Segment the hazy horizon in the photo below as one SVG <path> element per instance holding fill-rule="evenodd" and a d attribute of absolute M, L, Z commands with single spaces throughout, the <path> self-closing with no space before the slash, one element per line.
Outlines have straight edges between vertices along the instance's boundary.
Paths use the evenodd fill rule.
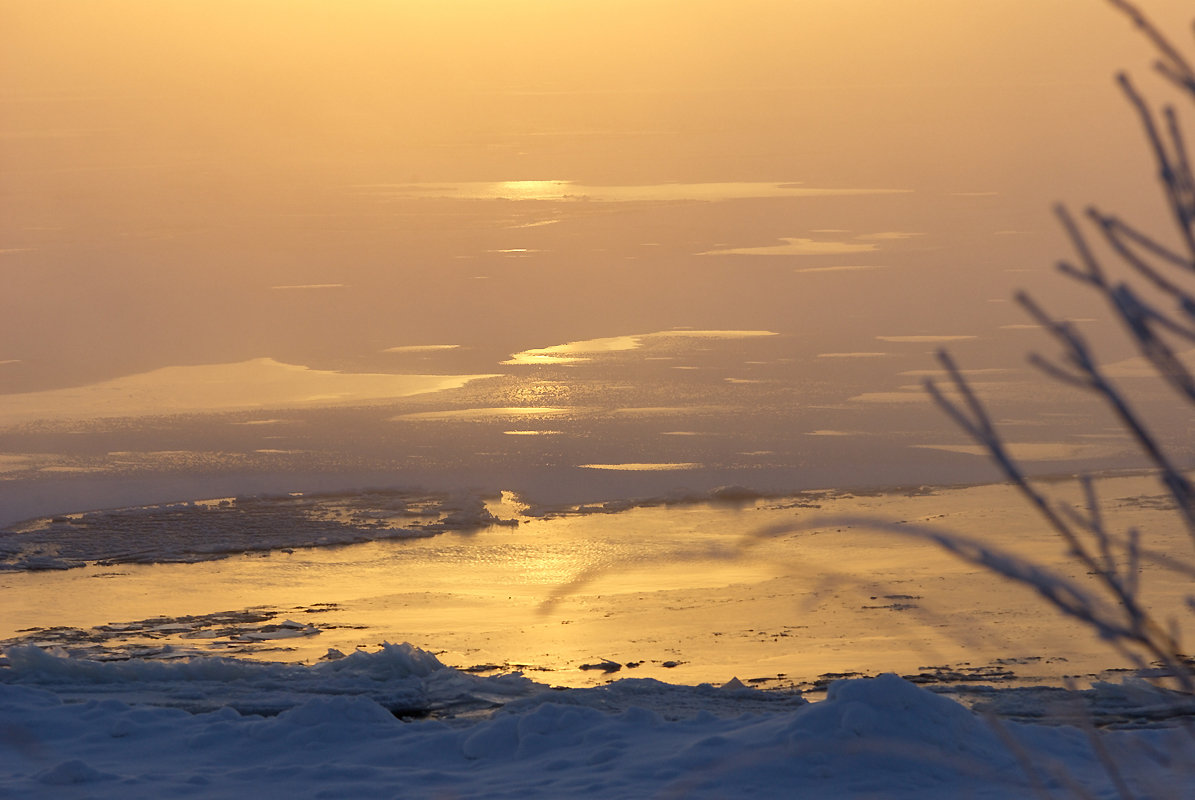
<path fill-rule="evenodd" d="M 733 482 L 765 488 L 979 479 L 992 473 L 921 394 L 935 347 L 948 346 L 972 373 L 1021 451 L 1041 469 L 1132 465 L 1131 448 L 1098 412 L 1027 369 L 1024 352 L 1050 346 L 1009 299 L 1022 286 L 1082 325 L 1129 377 L 1134 363 L 1099 305 L 1052 272 L 1069 250 L 1049 211 L 1053 202 L 1098 203 L 1138 221 L 1160 213 L 1147 148 L 1112 75 L 1126 68 L 1151 92 L 1163 95 L 1141 36 L 1106 4 L 1035 0 L 961 4 L 952 0 L 805 2 L 407 2 L 166 4 L 137 0 L 96 4 L 0 2 L 0 272 L 0 474 L 14 496 L 50 479 L 391 474 L 396 482 L 592 487 L 595 494 Z M 1186 30 L 1188 7 L 1173 0 L 1145 5 L 1164 28 Z"/>

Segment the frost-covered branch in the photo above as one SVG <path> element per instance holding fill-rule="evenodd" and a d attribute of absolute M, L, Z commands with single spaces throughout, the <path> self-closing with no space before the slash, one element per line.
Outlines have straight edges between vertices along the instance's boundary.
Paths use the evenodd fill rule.
<path fill-rule="evenodd" d="M 1119 535 L 1109 530 L 1091 477 L 1080 478 L 1083 509 L 1055 503 L 1027 479 L 986 409 L 948 353 L 938 354 L 949 378 L 949 392 L 927 380 L 926 389 L 946 414 L 986 451 L 1004 475 L 1024 495 L 1067 548 L 1072 559 L 1094 578 L 1097 597 L 1048 571 L 961 536 L 902 525 L 891 529 L 931 541 L 960 557 L 1034 589 L 1054 607 L 1080 621 L 1124 651 L 1144 655 L 1165 665 L 1185 690 L 1195 690 L 1195 680 L 1180 651 L 1177 634 L 1158 619 L 1176 609 L 1150 609 L 1142 599 L 1139 573 L 1147 559 L 1195 578 L 1195 560 L 1170 553 L 1158 554 L 1143 546 L 1136 528 Z M 1169 218 L 1170 235 L 1180 246 L 1167 245 L 1163 239 L 1100 209 L 1088 209 L 1084 218 L 1097 234 L 1091 237 L 1064 207 L 1057 208 L 1058 219 L 1074 250 L 1074 258 L 1058 263 L 1060 272 L 1103 298 L 1135 347 L 1183 403 L 1195 404 L 1195 378 L 1174 342 L 1195 343 L 1195 181 L 1179 115 L 1172 105 L 1156 111 L 1126 74 L 1116 79 L 1140 124 L 1153 159 Z M 1073 324 L 1050 313 L 1024 292 L 1015 298 L 1060 348 L 1054 359 L 1033 352 L 1029 360 L 1046 375 L 1096 396 L 1113 414 L 1159 476 L 1193 540 L 1195 536 L 1195 487 L 1141 413 L 1109 376 L 1092 346 Z M 1136 25 L 1157 52 L 1155 67 L 1188 102 L 1195 101 L 1195 70 L 1175 45 L 1129 0 L 1108 0 Z M 1108 254 L 1097 253 L 1095 244 L 1103 245 Z"/>
<path fill-rule="evenodd" d="M 985 569 L 1034 591 L 1058 611 L 1085 624 L 1125 657 L 1144 667 L 1146 657 L 1164 665 L 1185 691 L 1195 691 L 1195 680 L 1183 664 L 1176 640 L 1167 629 L 1153 620 L 1146 609 L 1136 602 L 1136 596 L 1113 590 L 1111 597 L 1106 597 L 1053 570 L 976 538 L 929 526 L 893 522 L 871 517 L 836 516 L 811 519 L 799 524 L 782 524 L 755 531 L 751 539 L 766 539 L 797 532 L 833 527 L 856 527 L 883 531 L 904 537 L 932 543 L 968 563 Z M 1098 587 L 1109 588 L 1108 577 L 1096 569 L 1093 573 Z M 1137 566 L 1135 556 L 1129 563 Z"/>
<path fill-rule="evenodd" d="M 1129 534 L 1125 566 L 1119 566 L 1114 555 L 1114 539 L 1104 525 L 1092 482 L 1083 481 L 1087 516 L 1056 506 L 1030 482 L 1022 467 L 1012 458 L 989 415 L 949 355 L 942 351 L 940 359 L 962 401 L 952 401 L 932 380 L 925 383 L 929 392 L 942 409 L 985 448 L 1007 478 L 1033 506 L 1065 543 L 1071 556 L 1090 573 L 1123 613 L 1123 619 L 1114 622 L 1106 607 L 1095 604 L 1089 596 L 1075 592 L 1068 583 L 1045 579 L 1043 570 L 962 536 L 925 529 L 900 528 L 932 541 L 956 555 L 1037 590 L 1055 607 L 1095 628 L 1103 639 L 1131 643 L 1149 652 L 1156 659 L 1178 667 L 1176 642 L 1140 602 L 1136 572 L 1139 565 L 1139 548 L 1134 535 Z M 1087 362 L 1084 350 L 1074 357 L 1080 368 Z"/>
<path fill-rule="evenodd" d="M 1109 0 L 1110 4 L 1125 14 L 1153 45 L 1159 57 L 1155 65 L 1156 70 L 1177 85 L 1195 94 L 1195 71 L 1186 59 L 1160 30 L 1132 3 L 1127 0 Z"/>

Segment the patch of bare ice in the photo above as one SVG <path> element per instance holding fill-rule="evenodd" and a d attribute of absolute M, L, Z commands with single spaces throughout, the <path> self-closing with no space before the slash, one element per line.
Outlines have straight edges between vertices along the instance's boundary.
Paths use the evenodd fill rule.
<path fill-rule="evenodd" d="M 305 547 L 342 545 L 382 539 L 428 537 L 447 531 L 475 530 L 492 525 L 514 525 L 518 521 L 497 519 L 487 505 L 487 498 L 477 493 L 440 495 L 414 491 L 376 490 L 348 493 L 293 494 L 231 498 L 87 512 L 28 521 L 0 531 L 0 571 L 68 569 L 90 563 L 189 563 L 218 559 L 239 553 Z"/>

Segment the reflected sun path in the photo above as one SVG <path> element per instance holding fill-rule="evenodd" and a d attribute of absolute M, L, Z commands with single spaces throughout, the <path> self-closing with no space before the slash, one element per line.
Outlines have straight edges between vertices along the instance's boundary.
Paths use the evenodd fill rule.
<path fill-rule="evenodd" d="M 593 185 L 564 180 L 514 180 L 516 181 L 370 184 L 355 187 L 363 192 L 389 198 L 442 198 L 470 200 L 626 202 L 719 201 L 741 199 L 847 196 L 908 193 L 912 190 L 888 188 L 834 188 L 814 187 L 792 182 L 717 182 L 632 185 Z"/>

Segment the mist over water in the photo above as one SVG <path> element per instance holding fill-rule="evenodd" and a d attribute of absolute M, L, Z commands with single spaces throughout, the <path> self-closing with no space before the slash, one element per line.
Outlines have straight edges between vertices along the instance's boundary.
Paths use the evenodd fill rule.
<path fill-rule="evenodd" d="M 1049 275 L 1064 245 L 1047 212 L 1053 200 L 1113 198 L 1127 217 L 1156 210 L 1140 163 L 1107 163 L 1105 152 L 1136 153 L 1137 133 L 1110 86 L 1112 70 L 1138 59 L 1140 44 L 1110 15 L 1096 12 L 1074 37 L 1050 22 L 1088 13 L 1053 3 L 1003 3 L 999 12 L 925 0 L 906 12 L 924 25 L 895 37 L 883 13 L 843 16 L 834 4 L 753 3 L 748 12 L 704 6 L 679 19 L 662 4 L 640 4 L 630 27 L 605 14 L 513 10 L 501 21 L 526 39 L 514 49 L 490 37 L 492 11 L 468 2 L 468 14 L 351 3 L 334 21 L 305 6 L 280 19 L 267 3 L 195 18 L 190 10 L 134 3 L 147 25 L 132 29 L 93 9 L 68 30 L 34 4 L 15 4 L 0 85 L 0 157 L 6 178 L 0 205 L 0 499 L 6 519 L 96 504 L 175 499 L 211 492 L 375 485 L 477 486 L 575 502 L 736 484 L 764 490 L 984 480 L 995 474 L 926 400 L 919 383 L 936 369 L 931 351 L 948 345 L 1005 422 L 1009 438 L 1040 472 L 1134 465 L 1130 449 L 1099 411 L 1025 368 L 1024 351 L 1047 345 L 1007 298 L 1022 285 L 1082 324 L 1150 404 L 1158 400 L 1096 308 Z M 653 52 L 642 31 L 671 30 L 667 54 L 627 60 L 620 54 Z M 747 20 L 783 20 L 763 32 Z"/>

